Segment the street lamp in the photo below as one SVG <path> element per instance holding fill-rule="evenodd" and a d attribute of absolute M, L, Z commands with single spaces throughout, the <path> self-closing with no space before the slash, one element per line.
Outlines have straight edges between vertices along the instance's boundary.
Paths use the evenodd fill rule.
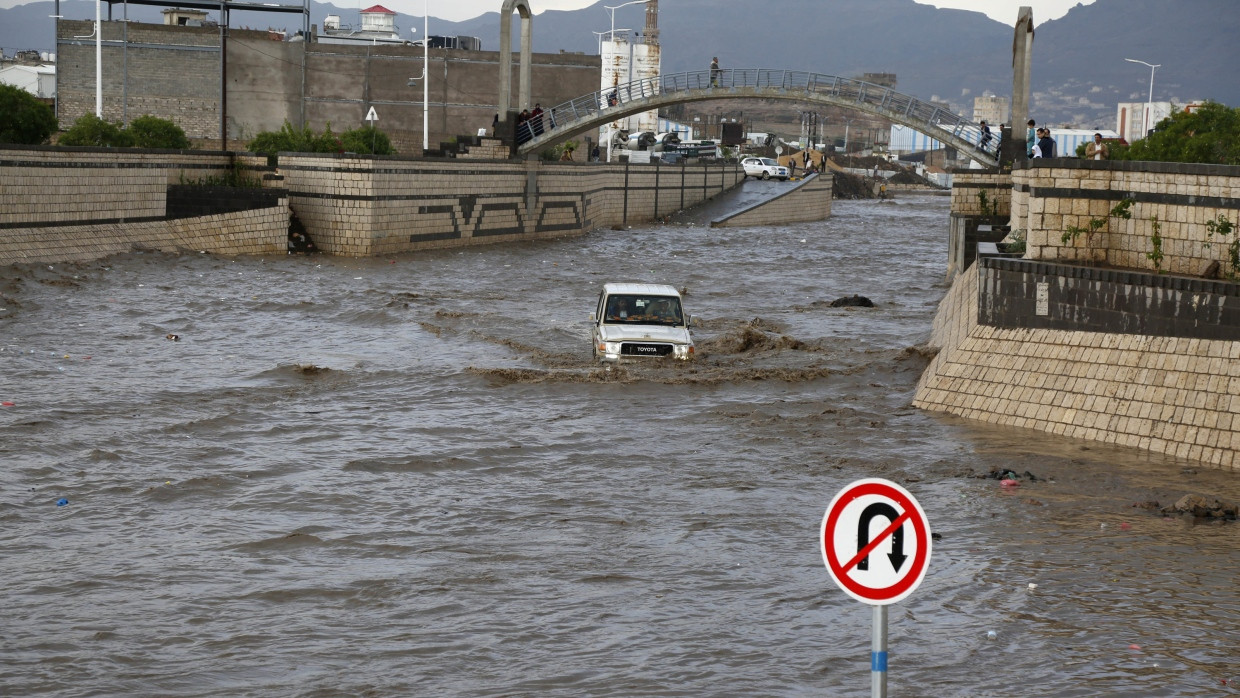
<path fill-rule="evenodd" d="M 610 12 L 611 20 L 611 29 L 609 32 L 609 40 L 614 40 L 615 27 L 614 16 L 615 10 L 622 8 L 622 7 L 637 4 L 645 4 L 648 0 L 632 0 L 631 2 L 627 2 L 617 6 L 604 6 L 604 8 Z"/>
<path fill-rule="evenodd" d="M 423 110 L 423 153 L 429 149 L 428 107 L 429 103 L 429 77 L 428 73 L 429 59 L 428 1 L 424 0 L 424 32 L 422 40 L 424 51 L 424 64 L 422 75 L 417 78 L 410 78 L 408 82 L 409 86 L 415 86 L 417 80 L 422 80 L 424 89 Z M 412 30 L 416 33 L 416 27 Z"/>
<path fill-rule="evenodd" d="M 1124 61 L 1142 64 L 1148 66 L 1151 70 L 1149 90 L 1149 94 L 1143 121 L 1143 130 L 1142 137 L 1149 133 L 1149 124 L 1148 122 L 1151 117 L 1152 107 L 1152 93 L 1154 77 L 1154 72 L 1162 64 L 1152 64 L 1139 60 L 1126 58 Z"/>

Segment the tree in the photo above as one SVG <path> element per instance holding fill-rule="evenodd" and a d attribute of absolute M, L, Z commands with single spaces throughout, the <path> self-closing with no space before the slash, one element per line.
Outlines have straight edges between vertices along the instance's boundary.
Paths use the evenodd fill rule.
<path fill-rule="evenodd" d="M 127 147 L 132 146 L 132 139 L 119 125 L 104 120 L 92 114 L 86 114 L 75 121 L 72 127 L 61 136 L 58 145 L 74 146 Z"/>
<path fill-rule="evenodd" d="M 1240 165 L 1240 109 L 1232 108 L 1213 102 L 1206 102 L 1203 106 L 1191 112 L 1178 112 L 1160 122 L 1149 136 L 1132 144 L 1126 153 L 1121 154 L 1122 159 L 1135 160 Z M 1112 159 L 1118 159 L 1113 152 Z"/>
<path fill-rule="evenodd" d="M 146 115 L 133 120 L 126 129 L 132 140 L 133 147 L 161 149 L 189 149 L 191 145 L 183 130 L 172 121 L 149 115 Z"/>
<path fill-rule="evenodd" d="M 8 143 L 26 145 L 38 145 L 46 142 L 51 134 L 57 130 L 58 125 L 52 109 L 29 93 L 17 87 L 0 84 L 0 143 Z"/>

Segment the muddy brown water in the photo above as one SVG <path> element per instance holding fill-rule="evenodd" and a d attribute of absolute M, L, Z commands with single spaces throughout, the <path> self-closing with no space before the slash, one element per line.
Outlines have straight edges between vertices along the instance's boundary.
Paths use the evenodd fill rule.
<path fill-rule="evenodd" d="M 1214 696 L 1235 694 L 1240 672 L 1239 526 L 1170 519 L 1131 505 L 1196 493 L 1240 500 L 1236 475 L 1185 462 L 1038 433 L 989 427 L 911 408 L 935 306 L 943 295 L 947 198 L 910 196 L 887 202 L 838 201 L 830 221 L 783 227 L 717 230 L 686 224 L 597 231 L 583 237 L 358 260 L 323 257 L 240 258 L 134 253 L 87 264 L 0 268 L 0 402 L 0 503 L 0 695 L 371 696 L 778 696 L 869 695 L 870 612 L 831 583 L 815 542 L 824 509 L 836 492 L 859 477 L 891 478 L 918 496 L 939 539 L 922 587 L 890 610 L 890 692 L 908 696 Z M 697 362 L 601 368 L 591 364 L 586 320 L 601 284 L 613 280 L 666 282 L 687 290 L 686 310 L 700 317 Z M 1038 475 L 1011 492 L 980 476 L 996 467 Z M 830 308 L 830 300 L 857 292 L 876 301 L 876 308 Z"/>

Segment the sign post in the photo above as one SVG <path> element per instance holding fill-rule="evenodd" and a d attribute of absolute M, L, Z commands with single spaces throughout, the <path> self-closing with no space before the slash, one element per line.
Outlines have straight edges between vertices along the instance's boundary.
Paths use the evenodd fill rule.
<path fill-rule="evenodd" d="M 926 574 L 931 552 L 931 535 L 926 515 L 914 497 L 900 486 L 887 480 L 873 478 L 854 481 L 838 493 L 828 507 L 822 521 L 819 541 L 825 565 L 833 580 L 850 597 L 874 607 L 871 662 L 873 698 L 886 698 L 887 660 L 887 606 L 905 598 L 915 590 Z"/>

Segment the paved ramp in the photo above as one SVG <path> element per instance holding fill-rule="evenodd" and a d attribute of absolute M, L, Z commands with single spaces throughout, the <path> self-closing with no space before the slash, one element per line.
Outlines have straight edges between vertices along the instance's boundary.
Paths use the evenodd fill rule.
<path fill-rule="evenodd" d="M 708 200 L 698 206 L 687 209 L 672 216 L 669 222 L 676 223 L 709 226 L 713 220 L 727 217 L 735 213 L 772 199 L 795 188 L 801 182 L 789 181 L 745 179 L 739 185 Z"/>

